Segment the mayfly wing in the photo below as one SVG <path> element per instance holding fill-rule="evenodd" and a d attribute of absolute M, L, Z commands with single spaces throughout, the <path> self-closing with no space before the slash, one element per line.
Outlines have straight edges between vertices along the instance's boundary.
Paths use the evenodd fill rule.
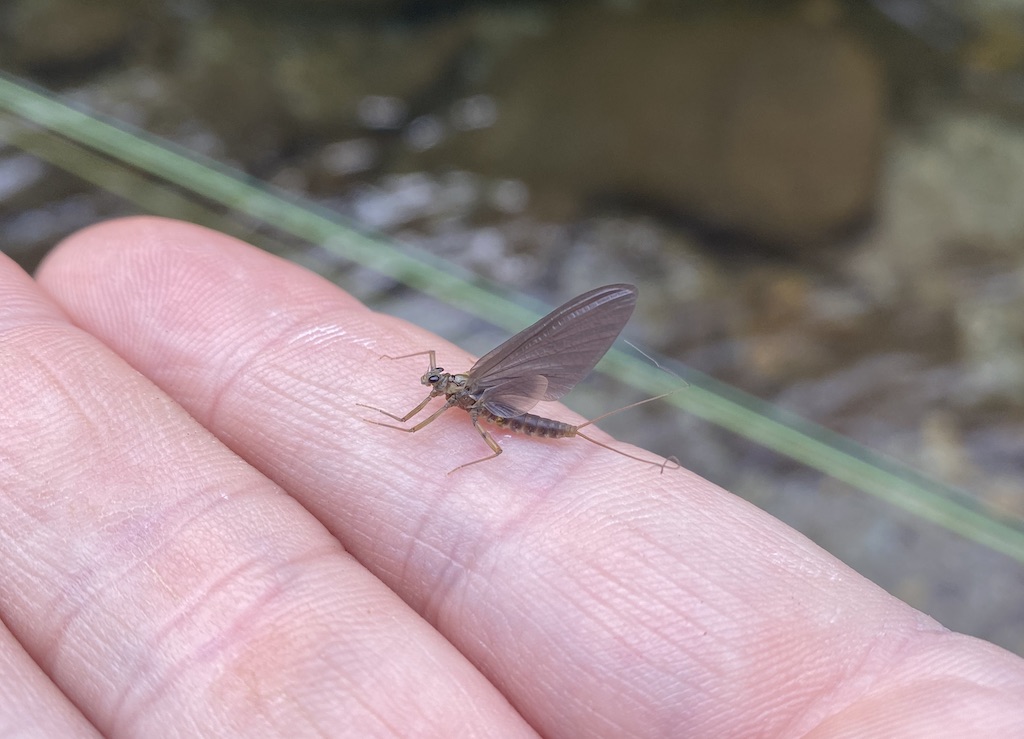
<path fill-rule="evenodd" d="M 615 284 L 594 289 L 571 300 L 485 355 L 469 371 L 469 384 L 489 411 L 504 417 L 522 415 L 541 400 L 555 400 L 563 396 L 588 374 L 611 346 L 631 316 L 636 303 L 637 291 L 633 285 Z M 527 378 L 543 377 L 545 384 Z M 523 391 L 532 387 L 532 393 Z"/>
<path fill-rule="evenodd" d="M 545 377 L 537 375 L 519 377 L 487 388 L 478 398 L 490 412 L 500 417 L 509 418 L 519 416 L 531 408 L 545 396 L 548 384 Z"/>

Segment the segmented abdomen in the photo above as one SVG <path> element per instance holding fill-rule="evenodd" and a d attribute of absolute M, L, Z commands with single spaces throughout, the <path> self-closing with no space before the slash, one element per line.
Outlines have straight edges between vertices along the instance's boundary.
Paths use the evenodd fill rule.
<path fill-rule="evenodd" d="M 508 430 L 527 435 L 548 438 L 560 438 L 576 436 L 577 427 L 566 423 L 532 414 L 525 414 L 511 418 L 506 418 L 497 416 L 482 408 L 480 415 L 483 419 Z"/>

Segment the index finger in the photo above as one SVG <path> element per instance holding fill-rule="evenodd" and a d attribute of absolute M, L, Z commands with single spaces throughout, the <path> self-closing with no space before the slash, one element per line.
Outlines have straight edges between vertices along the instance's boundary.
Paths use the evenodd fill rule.
<path fill-rule="evenodd" d="M 434 348 L 468 367 L 470 359 L 414 326 L 370 312 L 328 283 L 306 271 L 199 227 L 157 220 L 132 220 L 98 226 L 74 237 L 46 264 L 39 278 L 72 317 L 163 388 L 208 428 L 312 511 L 358 559 L 441 631 L 546 735 L 731 735 L 803 733 L 838 715 L 865 721 L 855 709 L 871 698 L 870 721 L 905 716 L 907 702 L 878 700 L 924 675 L 979 685 L 997 703 L 1024 687 L 1020 662 L 998 650 L 955 636 L 866 581 L 795 532 L 757 509 L 686 471 L 664 474 L 589 445 L 507 437 L 500 459 L 445 475 L 482 446 L 467 417 L 450 414 L 417 434 L 405 434 L 365 424 L 359 402 L 404 412 L 423 396 L 414 378 L 423 370 L 379 358 Z M 939 711 L 954 704 L 934 685 L 913 694 Z"/>

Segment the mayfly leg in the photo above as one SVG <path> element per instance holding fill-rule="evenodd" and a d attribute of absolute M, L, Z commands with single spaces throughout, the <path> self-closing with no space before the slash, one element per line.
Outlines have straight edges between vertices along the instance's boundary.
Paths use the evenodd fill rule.
<path fill-rule="evenodd" d="M 494 453 L 493 454 L 458 466 L 448 471 L 448 476 L 459 470 L 479 463 L 492 460 L 502 454 L 503 450 L 490 433 L 480 425 L 479 420 L 473 416 L 472 421 L 474 426 L 484 440 Z"/>
<path fill-rule="evenodd" d="M 449 401 L 444 405 L 425 419 L 411 427 L 406 427 L 365 419 L 367 423 L 412 433 L 420 430 L 435 420 L 446 411 L 454 405 L 454 401 Z M 404 422 L 421 411 L 426 404 L 433 396 L 431 395 L 404 417 L 398 417 L 379 409 L 375 409 L 388 416 L 397 420 Z M 364 405 L 363 407 L 371 408 L 373 407 Z"/>
<path fill-rule="evenodd" d="M 427 350 L 425 351 L 417 352 L 409 354 L 397 356 L 381 355 L 380 359 L 399 360 L 419 356 L 429 355 L 430 370 L 434 370 L 437 369 L 436 360 L 436 350 Z"/>
<path fill-rule="evenodd" d="M 360 403 L 356 404 L 357 406 L 375 410 L 388 417 L 400 422 L 406 422 L 422 411 L 434 396 L 431 392 L 424 400 L 403 416 L 399 416 L 391 413 L 383 409 Z M 372 423 L 392 428 L 399 428 L 403 430 L 412 430 L 405 428 L 366 419 L 368 423 Z M 446 406 L 442 411 L 451 406 Z M 440 411 L 434 415 L 439 415 Z"/>
<path fill-rule="evenodd" d="M 403 423 L 408 421 L 422 411 L 437 393 L 431 392 L 417 405 L 403 416 L 399 416 L 377 407 L 360 403 L 355 405 L 374 410 L 392 419 Z M 409 432 L 414 432 L 422 428 L 434 420 L 455 403 L 450 402 L 423 421 L 410 428 L 364 419 L 368 423 Z M 382 355 L 380 359 L 398 360 L 418 356 L 428 355 L 430 363 L 429 371 L 437 370 L 436 361 L 436 353 L 434 349 L 410 354 L 392 357 L 388 355 Z"/>

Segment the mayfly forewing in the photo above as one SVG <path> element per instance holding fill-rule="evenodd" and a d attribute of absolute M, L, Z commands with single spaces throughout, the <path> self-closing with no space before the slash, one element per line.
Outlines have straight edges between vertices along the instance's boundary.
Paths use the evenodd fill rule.
<path fill-rule="evenodd" d="M 567 374 L 578 375 L 573 385 L 587 373 L 607 351 L 629 319 L 636 304 L 637 290 L 633 285 L 615 284 L 594 289 L 572 299 L 486 354 L 471 369 L 468 374 L 479 376 L 500 376 L 502 370 L 513 369 L 540 358 L 548 358 L 572 353 L 578 356 L 569 364 L 574 368 L 586 366 L 583 371 L 562 370 Z M 558 368 L 549 367 L 556 375 Z M 514 372 L 515 376 L 530 373 Z"/>
<path fill-rule="evenodd" d="M 498 415 L 508 415 L 507 410 L 516 410 L 520 414 L 527 412 L 539 400 L 556 400 L 564 395 L 589 373 L 611 346 L 631 316 L 636 303 L 637 291 L 633 285 L 617 284 L 594 289 L 569 301 L 481 358 L 469 371 L 470 385 L 478 397 L 490 390 L 485 402 L 489 410 Z M 502 388 L 513 388 L 520 377 L 541 376 L 548 382 L 543 396 L 526 405 L 510 393 L 507 398 Z"/>

